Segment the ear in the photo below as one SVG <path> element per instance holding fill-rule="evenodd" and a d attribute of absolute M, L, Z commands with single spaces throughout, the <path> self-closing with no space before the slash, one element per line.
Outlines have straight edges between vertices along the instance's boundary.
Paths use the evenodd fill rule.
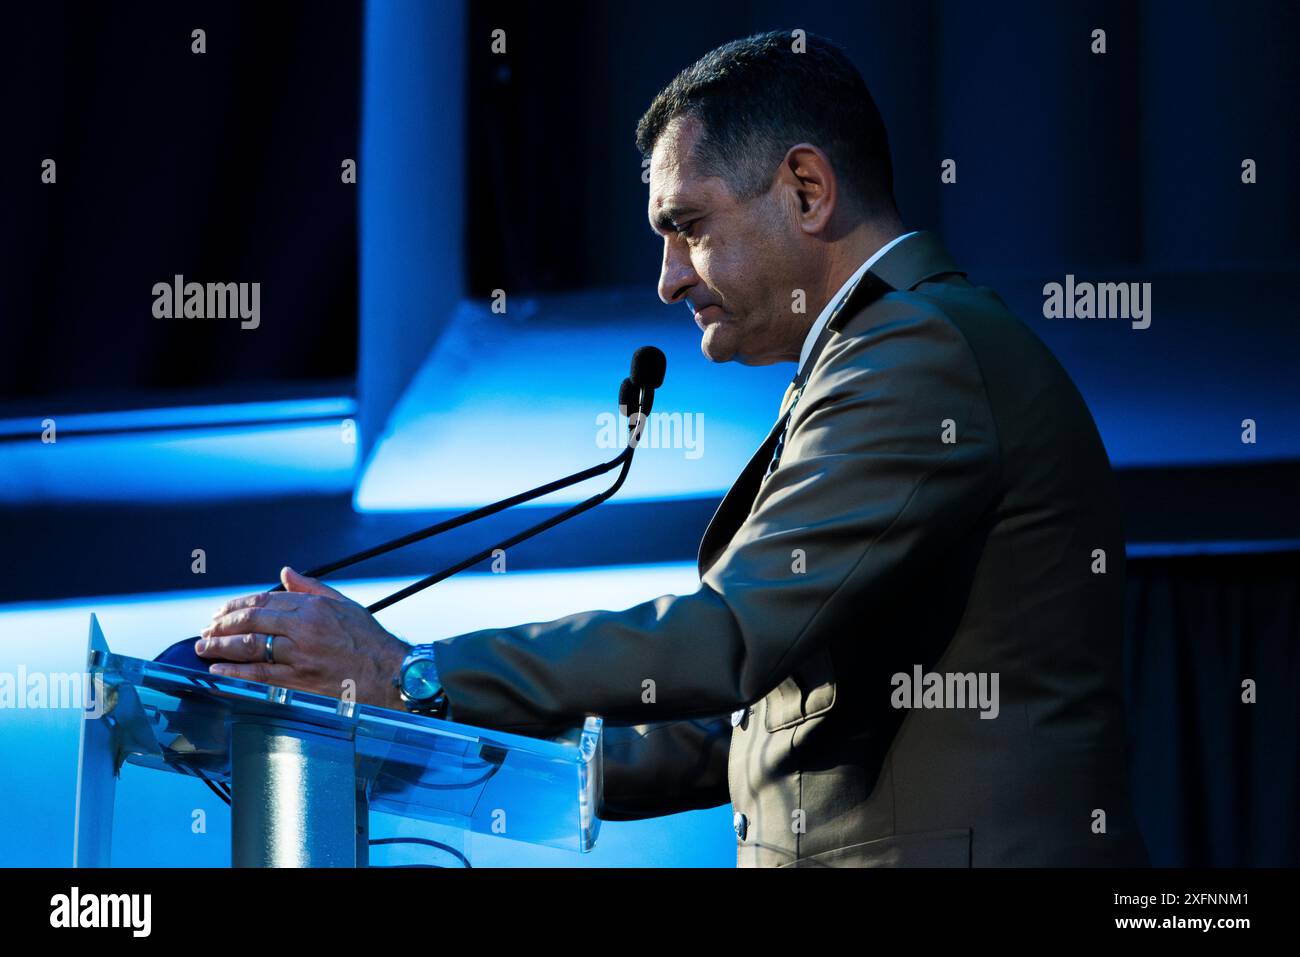
<path fill-rule="evenodd" d="M 794 192 L 799 204 L 800 227 L 808 234 L 819 234 L 827 229 L 838 202 L 838 182 L 830 160 L 822 150 L 808 143 L 801 143 L 789 149 L 783 161 L 781 172 L 782 178 Z"/>

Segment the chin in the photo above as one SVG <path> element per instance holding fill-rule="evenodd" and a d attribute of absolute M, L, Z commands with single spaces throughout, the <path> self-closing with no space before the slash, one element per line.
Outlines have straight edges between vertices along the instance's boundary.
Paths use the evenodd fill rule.
<path fill-rule="evenodd" d="M 721 323 L 715 323 L 707 327 L 703 333 L 701 343 L 701 352 L 710 362 L 719 363 L 731 361 L 736 357 L 737 345 L 733 336 L 729 334 L 732 330 L 720 328 Z"/>

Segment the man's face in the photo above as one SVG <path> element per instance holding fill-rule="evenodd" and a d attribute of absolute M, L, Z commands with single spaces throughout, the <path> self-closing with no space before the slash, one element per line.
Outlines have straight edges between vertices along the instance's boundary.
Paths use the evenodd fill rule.
<path fill-rule="evenodd" d="M 700 175 L 691 149 L 700 135 L 700 121 L 691 118 L 674 120 L 659 137 L 651 156 L 648 212 L 652 230 L 663 237 L 663 258 L 657 292 L 664 303 L 687 303 L 703 333 L 701 350 L 713 362 L 737 360 L 749 366 L 796 359 L 812 318 L 792 311 L 804 247 L 791 210 L 785 207 L 791 200 L 778 185 L 754 199 L 740 203 L 722 178 Z"/>

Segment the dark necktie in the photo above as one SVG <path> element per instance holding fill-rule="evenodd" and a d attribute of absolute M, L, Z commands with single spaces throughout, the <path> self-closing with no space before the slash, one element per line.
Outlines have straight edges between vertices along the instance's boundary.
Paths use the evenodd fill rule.
<path fill-rule="evenodd" d="M 783 449 L 784 441 L 788 425 L 788 415 L 798 400 L 802 388 L 797 385 L 798 377 L 797 374 L 787 388 L 784 394 L 780 411 L 778 421 L 784 420 L 782 424 L 781 432 L 775 447 L 773 458 L 766 474 L 770 475 L 777 468 Z"/>

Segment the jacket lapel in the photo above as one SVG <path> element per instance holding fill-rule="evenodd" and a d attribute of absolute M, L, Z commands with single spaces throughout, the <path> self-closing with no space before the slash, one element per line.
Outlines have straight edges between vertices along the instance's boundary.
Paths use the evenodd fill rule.
<path fill-rule="evenodd" d="M 768 435 L 740 475 L 727 492 L 713 515 L 701 541 L 697 559 L 697 568 L 701 576 L 725 548 L 737 530 L 747 517 L 773 454 L 784 423 L 784 415 L 772 427 Z"/>

